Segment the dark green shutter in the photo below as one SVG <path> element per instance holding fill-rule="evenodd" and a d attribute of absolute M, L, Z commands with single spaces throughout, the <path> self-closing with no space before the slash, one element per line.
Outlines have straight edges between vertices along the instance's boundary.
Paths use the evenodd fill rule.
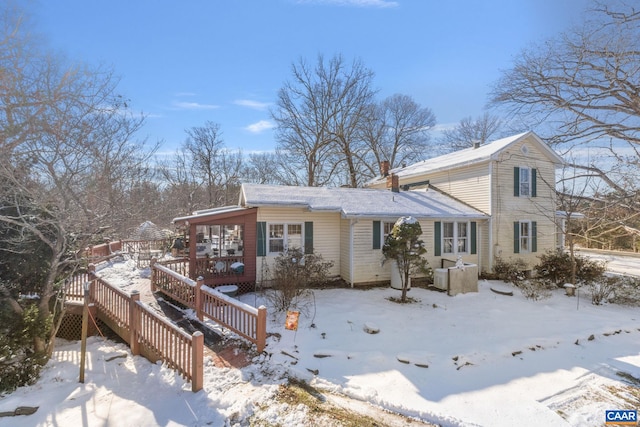
<path fill-rule="evenodd" d="M 477 254 L 477 238 L 476 234 L 477 228 L 476 222 L 471 222 L 471 230 L 470 243 L 471 247 L 470 248 L 471 254 Z"/>
<path fill-rule="evenodd" d="M 381 249 L 381 221 L 373 221 L 373 225 L 372 234 L 373 238 L 372 245 L 373 249 Z"/>
<path fill-rule="evenodd" d="M 256 233 L 257 231 L 257 256 L 266 256 L 266 222 L 257 222 Z"/>
<path fill-rule="evenodd" d="M 519 182 L 520 172 L 519 167 L 514 167 L 514 195 L 515 197 L 519 197 Z"/>
<path fill-rule="evenodd" d="M 514 252 L 515 254 L 519 253 L 520 245 L 519 239 L 520 237 L 520 224 L 517 220 L 515 223 L 514 221 Z"/>
<path fill-rule="evenodd" d="M 313 222 L 305 222 L 304 227 L 304 253 L 307 254 L 311 254 L 314 252 L 313 243 Z"/>
<path fill-rule="evenodd" d="M 532 220 L 531 225 L 531 251 L 533 252 L 537 252 L 537 222 Z"/>
<path fill-rule="evenodd" d="M 437 256 L 441 256 L 442 249 L 441 246 L 441 222 L 438 221 L 434 223 L 434 255 Z"/>
<path fill-rule="evenodd" d="M 536 169 L 531 169 L 531 197 L 537 197 L 537 173 Z"/>

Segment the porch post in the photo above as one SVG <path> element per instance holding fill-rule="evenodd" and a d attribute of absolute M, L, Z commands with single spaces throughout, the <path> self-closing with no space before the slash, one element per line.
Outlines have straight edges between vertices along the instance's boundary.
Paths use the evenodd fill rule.
<path fill-rule="evenodd" d="M 195 294 L 195 299 L 194 303 L 197 316 L 200 321 L 203 321 L 203 308 L 202 287 L 204 283 L 204 278 L 201 276 L 199 276 L 196 281 Z"/>
<path fill-rule="evenodd" d="M 191 278 L 195 277 L 197 268 L 196 261 L 196 252 L 197 240 L 196 225 L 190 223 L 189 228 L 189 277 Z"/>
<path fill-rule="evenodd" d="M 156 283 L 157 279 L 157 272 L 155 268 L 154 267 L 157 262 L 157 258 L 153 257 L 151 260 L 150 264 L 151 274 L 151 292 L 154 293 L 157 291 Z"/>
<path fill-rule="evenodd" d="M 204 337 L 201 331 L 197 331 L 192 334 L 192 370 L 191 374 L 192 390 L 194 392 L 200 391 L 203 387 L 204 368 L 203 359 Z"/>
<path fill-rule="evenodd" d="M 267 311 L 266 307 L 263 305 L 258 308 L 256 339 L 256 343 L 258 352 L 262 352 L 266 345 L 266 331 Z"/>
<path fill-rule="evenodd" d="M 140 294 L 138 290 L 133 290 L 130 297 L 129 325 L 130 329 L 130 335 L 129 344 L 132 354 L 136 355 L 140 354 L 138 339 L 137 340 L 138 331 L 140 328 L 140 320 L 137 314 L 137 304 L 140 299 Z"/>

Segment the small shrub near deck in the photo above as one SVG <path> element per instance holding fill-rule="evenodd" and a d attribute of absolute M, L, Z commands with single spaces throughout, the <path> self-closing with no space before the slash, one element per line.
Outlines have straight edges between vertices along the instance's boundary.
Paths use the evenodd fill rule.
<path fill-rule="evenodd" d="M 278 255 L 272 270 L 273 288 L 274 292 L 267 295 L 275 311 L 285 311 L 293 308 L 302 309 L 311 297 L 309 288 L 327 281 L 333 262 L 325 262 L 320 254 L 304 254 L 300 248 L 292 248 Z"/>

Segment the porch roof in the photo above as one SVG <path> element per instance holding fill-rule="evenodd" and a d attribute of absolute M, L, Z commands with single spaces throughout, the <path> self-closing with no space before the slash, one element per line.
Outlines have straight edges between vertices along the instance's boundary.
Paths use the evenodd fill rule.
<path fill-rule="evenodd" d="M 228 214 L 239 213 L 247 210 L 248 209 L 240 206 L 227 206 L 221 207 L 196 211 L 191 215 L 174 218 L 172 221 L 175 224 L 180 224 L 189 221 L 199 220 L 223 214 Z"/>
<path fill-rule="evenodd" d="M 251 184 L 243 184 L 240 203 L 245 207 L 296 207 L 318 212 L 339 212 L 343 218 L 366 218 L 377 219 L 392 218 L 396 219 L 403 216 L 413 216 L 417 218 L 457 218 L 480 219 L 489 218 L 486 214 L 454 198 L 432 188 L 397 192 L 392 192 L 385 189 L 305 187 Z"/>

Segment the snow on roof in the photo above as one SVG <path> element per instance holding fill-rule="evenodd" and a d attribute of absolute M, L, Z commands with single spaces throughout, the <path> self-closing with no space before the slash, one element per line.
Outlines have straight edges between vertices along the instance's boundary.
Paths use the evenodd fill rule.
<path fill-rule="evenodd" d="M 391 169 L 389 172 L 402 177 L 408 177 L 425 174 L 447 169 L 479 163 L 489 160 L 506 147 L 523 139 L 530 136 L 534 137 L 548 153 L 550 158 L 557 163 L 562 163 L 563 161 L 560 156 L 556 153 L 533 132 L 530 131 L 504 138 L 482 145 L 477 148 L 472 147 L 426 160 L 404 167 Z M 378 177 L 371 180 L 368 184 L 378 183 L 387 179 Z"/>
<path fill-rule="evenodd" d="M 173 223 L 182 223 L 182 222 L 195 219 L 218 214 L 223 213 L 227 213 L 239 211 L 246 209 L 239 206 L 225 206 L 223 207 L 213 208 L 209 209 L 196 211 L 191 215 L 181 217 L 177 217 L 172 220 Z"/>
<path fill-rule="evenodd" d="M 395 218 L 407 216 L 412 216 L 418 218 L 475 218 L 479 219 L 488 217 L 484 213 L 465 204 L 443 193 L 433 189 L 427 189 L 397 192 L 380 189 L 308 187 L 283 186 L 255 184 L 242 184 L 242 200 L 245 207 L 298 207 L 318 212 L 339 212 L 345 218 Z"/>

